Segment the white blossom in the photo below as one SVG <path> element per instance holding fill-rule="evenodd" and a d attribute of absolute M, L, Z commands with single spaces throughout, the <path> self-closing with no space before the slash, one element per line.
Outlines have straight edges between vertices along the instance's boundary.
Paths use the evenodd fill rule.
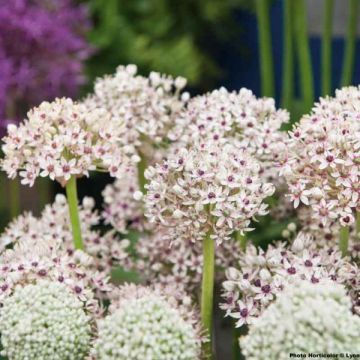
<path fill-rule="evenodd" d="M 350 353 L 355 354 L 360 352 L 360 317 L 351 313 L 351 302 L 343 286 L 332 282 L 325 282 L 321 284 L 312 284 L 308 282 L 298 282 L 288 287 L 275 302 L 268 307 L 260 317 L 256 319 L 250 327 L 248 335 L 240 338 L 240 347 L 247 360 L 257 360 L 261 359 L 276 360 L 283 360 L 288 359 L 290 353 L 300 354 L 313 353 L 324 357 L 328 354 Z"/>
<path fill-rule="evenodd" d="M 2 354 L 13 360 L 43 360 L 47 359 L 60 360 L 78 360 L 85 359 L 90 349 L 91 323 L 83 303 L 67 289 L 67 287 L 63 284 L 41 280 L 36 284 L 29 284 L 23 287 L 18 285 L 13 294 L 4 301 L 0 313 L 0 326 L 2 350 Z"/>

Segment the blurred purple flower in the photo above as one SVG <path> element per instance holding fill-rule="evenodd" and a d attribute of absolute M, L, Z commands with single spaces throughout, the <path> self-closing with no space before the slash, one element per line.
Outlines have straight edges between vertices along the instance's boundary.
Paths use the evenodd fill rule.
<path fill-rule="evenodd" d="M 76 5 L 73 0 L 0 0 L 0 131 L 8 122 L 16 120 L 22 117 L 28 108 L 44 100 L 51 99 L 57 96 L 75 96 L 80 86 L 84 81 L 83 61 L 90 55 L 91 49 L 85 38 L 86 31 L 90 28 L 90 23 L 87 8 L 83 5 Z"/>

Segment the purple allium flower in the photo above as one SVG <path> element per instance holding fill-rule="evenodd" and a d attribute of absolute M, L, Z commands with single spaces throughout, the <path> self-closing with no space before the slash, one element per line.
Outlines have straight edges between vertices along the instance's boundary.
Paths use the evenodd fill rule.
<path fill-rule="evenodd" d="M 89 29 L 90 25 L 86 7 L 77 5 L 73 0 L 15 0 L 11 1 L 0 0 L 0 126 L 4 127 L 9 122 L 22 117 L 28 108 L 38 104 L 41 100 L 51 99 L 57 96 L 75 96 L 80 85 L 84 82 L 83 69 L 83 60 L 90 55 L 90 48 L 84 37 L 85 32 Z"/>

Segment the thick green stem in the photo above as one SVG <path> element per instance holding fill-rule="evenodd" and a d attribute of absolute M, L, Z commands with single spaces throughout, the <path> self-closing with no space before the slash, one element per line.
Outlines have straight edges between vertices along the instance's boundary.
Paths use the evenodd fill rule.
<path fill-rule="evenodd" d="M 242 234 L 238 231 L 235 232 L 235 237 L 238 242 L 239 242 L 241 250 L 245 251 L 246 250 L 247 242 L 247 238 L 245 234 L 241 235 Z"/>
<path fill-rule="evenodd" d="M 297 50 L 297 54 L 299 63 L 300 81 L 303 104 L 303 111 L 304 113 L 310 110 L 314 101 L 313 79 L 312 72 L 311 56 L 308 39 L 307 30 L 306 9 L 304 0 L 297 0 L 292 3 L 295 40 Z"/>
<path fill-rule="evenodd" d="M 256 11 L 258 27 L 258 36 L 260 55 L 261 81 L 262 96 L 267 96 L 274 97 L 274 78 L 273 61 L 271 39 L 271 33 L 269 7 L 269 0 L 256 0 Z"/>
<path fill-rule="evenodd" d="M 9 182 L 9 186 L 10 202 L 9 207 L 10 205 L 10 213 L 11 219 L 13 219 L 19 215 L 21 211 L 20 206 L 20 185 L 18 179 L 10 179 Z"/>
<path fill-rule="evenodd" d="M 322 74 L 322 96 L 330 95 L 332 86 L 331 81 L 331 69 L 332 59 L 331 61 L 332 53 L 331 48 L 332 34 L 333 14 L 334 4 L 334 0 L 325 0 L 324 9 L 323 35 L 322 40 L 322 64 L 321 68 Z"/>
<path fill-rule="evenodd" d="M 39 199 L 40 209 L 43 209 L 47 203 L 49 203 L 50 194 L 51 188 L 51 184 L 48 178 L 40 178 L 38 183 L 39 189 Z"/>
<path fill-rule="evenodd" d="M 357 238 L 359 238 L 360 240 L 360 211 L 357 211 L 356 214 L 356 234 Z"/>
<path fill-rule="evenodd" d="M 342 86 L 346 86 L 351 84 L 352 80 L 353 73 L 354 67 L 355 45 L 356 41 L 356 33 L 357 19 L 359 4 L 359 0 L 349 0 L 348 21 L 346 37 L 345 42 L 345 50 L 343 64 L 341 83 Z"/>
<path fill-rule="evenodd" d="M 79 217 L 78 206 L 78 200 L 77 191 L 76 178 L 73 174 L 70 179 L 67 181 L 66 186 L 67 201 L 68 201 L 70 219 L 72 228 L 73 240 L 75 248 L 78 249 L 84 250 L 81 233 L 81 226 Z"/>
<path fill-rule="evenodd" d="M 146 181 L 144 173 L 147 166 L 147 163 L 144 155 L 141 155 L 140 158 L 141 160 L 137 163 L 138 173 L 138 180 L 140 189 L 143 194 L 146 194 L 146 188 L 145 190 Z"/>
<path fill-rule="evenodd" d="M 340 232 L 340 239 L 339 244 L 340 252 L 341 250 L 343 256 L 346 256 L 348 252 L 349 231 L 349 227 L 347 226 L 343 227 L 341 227 Z"/>
<path fill-rule="evenodd" d="M 283 27 L 283 66 L 282 97 L 281 103 L 283 108 L 291 109 L 293 96 L 294 77 L 293 56 L 293 40 L 292 36 L 293 32 L 292 27 L 292 13 L 291 9 L 292 5 L 292 0 L 283 0 L 283 20 L 284 18 Z"/>
<path fill-rule="evenodd" d="M 203 272 L 202 277 L 201 300 L 201 316 L 202 324 L 204 328 L 207 332 L 209 336 L 209 341 L 204 344 L 203 347 L 204 358 L 208 359 L 212 359 L 212 330 L 213 308 L 214 275 L 215 247 L 214 241 L 210 236 L 210 231 L 206 236 L 203 242 Z"/>

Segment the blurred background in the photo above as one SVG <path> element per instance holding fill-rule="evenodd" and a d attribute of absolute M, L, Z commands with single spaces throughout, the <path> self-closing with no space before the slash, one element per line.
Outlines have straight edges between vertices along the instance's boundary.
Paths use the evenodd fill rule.
<path fill-rule="evenodd" d="M 28 109 L 44 100 L 50 100 L 57 96 L 83 97 L 92 90 L 94 79 L 107 73 L 113 73 L 118 65 L 132 63 L 137 65 L 140 73 L 146 75 L 152 70 L 187 77 L 190 93 L 194 95 L 222 86 L 232 89 L 247 87 L 259 96 L 273 96 L 278 104 L 291 112 L 293 122 L 310 109 L 315 99 L 322 95 L 332 95 L 335 89 L 344 85 L 360 83 L 360 45 L 358 39 L 359 0 L 105 0 L 0 0 L 0 135 L 6 134 L 6 124 L 24 119 Z M 52 201 L 54 192 L 63 191 L 59 186 L 43 181 L 30 190 L 19 186 L 17 181 L 8 181 L 2 173 L 0 180 L 0 225 L 2 229 L 8 221 L 23 210 L 31 210 L 37 214 L 45 203 Z M 100 202 L 100 191 L 110 179 L 105 176 L 98 175 L 79 182 L 80 195 L 92 195 Z"/>

